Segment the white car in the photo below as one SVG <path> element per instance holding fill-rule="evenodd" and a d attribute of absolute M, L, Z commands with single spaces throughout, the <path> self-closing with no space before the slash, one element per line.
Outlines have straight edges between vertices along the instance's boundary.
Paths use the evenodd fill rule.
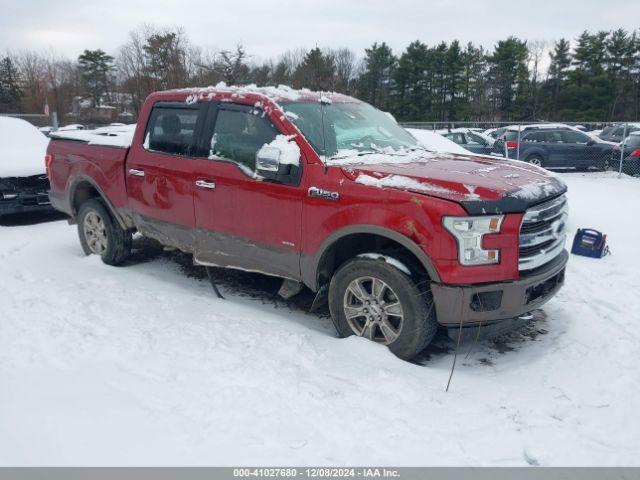
<path fill-rule="evenodd" d="M 43 210 L 52 210 L 48 197 L 49 183 L 46 175 L 45 156 L 49 139 L 33 125 L 22 119 L 0 116 L 0 215 Z"/>

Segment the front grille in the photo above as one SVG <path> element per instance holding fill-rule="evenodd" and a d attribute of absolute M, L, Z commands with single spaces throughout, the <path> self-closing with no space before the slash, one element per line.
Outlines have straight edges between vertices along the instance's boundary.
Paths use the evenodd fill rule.
<path fill-rule="evenodd" d="M 566 236 L 566 225 L 568 206 L 566 197 L 563 195 L 550 201 L 534 206 L 526 211 L 523 220 L 520 231 L 519 260 L 519 271 L 531 270 L 539 267 L 554 259 L 564 248 Z"/>
<path fill-rule="evenodd" d="M 46 175 L 34 175 L 36 176 L 18 177 L 5 177 L 1 179 L 1 183 L 13 190 L 21 192 L 34 192 L 47 191 L 49 188 L 49 182 Z"/>

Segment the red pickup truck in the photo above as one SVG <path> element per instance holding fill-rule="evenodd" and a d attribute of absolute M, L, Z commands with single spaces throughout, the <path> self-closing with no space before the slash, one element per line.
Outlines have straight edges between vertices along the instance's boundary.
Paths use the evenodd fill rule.
<path fill-rule="evenodd" d="M 562 287 L 568 255 L 564 248 L 567 207 L 564 182 L 544 169 L 511 160 L 430 152 L 386 114 L 349 96 L 278 87 L 217 87 L 156 92 L 146 100 L 134 133 L 127 139 L 83 132 L 72 135 L 53 135 L 46 158 L 52 204 L 76 221 L 81 244 L 86 254 L 99 254 L 107 265 L 122 264 L 129 254 L 134 231 L 192 255 L 196 265 L 235 268 L 283 278 L 282 294 L 293 295 L 305 286 L 317 293 L 317 300 L 327 299 L 335 327 L 341 336 L 358 335 L 386 345 L 398 356 L 409 360 L 431 341 L 439 325 L 452 329 L 485 326 L 521 316 L 547 302 Z"/>

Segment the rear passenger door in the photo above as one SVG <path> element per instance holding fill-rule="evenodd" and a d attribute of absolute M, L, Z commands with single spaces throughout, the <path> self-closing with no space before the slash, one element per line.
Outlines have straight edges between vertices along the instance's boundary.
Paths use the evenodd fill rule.
<path fill-rule="evenodd" d="M 217 105 L 212 103 L 207 117 L 201 148 L 201 159 L 195 172 L 196 189 L 194 194 L 195 218 L 198 233 L 194 259 L 200 263 L 236 268 L 296 279 L 300 278 L 301 215 L 304 192 L 300 185 L 302 159 L 299 167 L 294 167 L 291 177 L 279 182 L 263 179 L 256 176 L 256 154 L 262 146 L 273 141 L 280 133 L 262 110 L 249 106 L 222 102 Z"/>
<path fill-rule="evenodd" d="M 187 105 L 183 102 L 158 102 L 153 107 L 150 113 L 142 145 L 132 145 L 126 167 L 126 178 L 129 206 L 138 229 L 144 234 L 185 250 L 191 250 L 194 244 L 192 230 L 195 226 L 193 196 L 195 159 L 193 155 L 197 137 L 203 121 L 205 110 L 202 104 Z"/>

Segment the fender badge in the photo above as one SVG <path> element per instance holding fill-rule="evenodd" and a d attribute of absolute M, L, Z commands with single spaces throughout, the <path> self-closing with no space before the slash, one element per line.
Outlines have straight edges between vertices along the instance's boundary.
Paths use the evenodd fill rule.
<path fill-rule="evenodd" d="M 311 186 L 308 190 L 308 196 L 313 197 L 320 198 L 333 201 L 339 201 L 341 195 L 337 192 L 329 191 L 316 187 Z"/>

